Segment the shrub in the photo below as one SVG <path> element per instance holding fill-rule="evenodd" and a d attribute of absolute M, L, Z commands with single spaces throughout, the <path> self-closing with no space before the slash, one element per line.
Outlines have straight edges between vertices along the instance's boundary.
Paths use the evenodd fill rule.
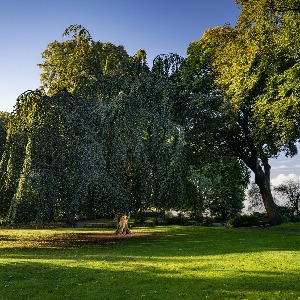
<path fill-rule="evenodd" d="M 211 217 L 203 217 L 201 224 L 203 226 L 207 226 L 209 227 L 214 225 L 215 221 L 215 219 Z"/>
<path fill-rule="evenodd" d="M 259 214 L 253 214 L 251 215 L 240 215 L 233 219 L 231 223 L 233 227 L 246 227 L 257 226 L 261 225 L 261 224 L 263 217 Z"/>
<path fill-rule="evenodd" d="M 182 216 L 173 216 L 175 217 L 170 217 L 166 219 L 166 225 L 188 225 L 188 219 Z"/>

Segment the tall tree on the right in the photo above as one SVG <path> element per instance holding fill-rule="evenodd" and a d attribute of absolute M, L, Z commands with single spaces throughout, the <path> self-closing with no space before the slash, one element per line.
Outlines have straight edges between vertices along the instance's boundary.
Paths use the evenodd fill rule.
<path fill-rule="evenodd" d="M 194 124 L 189 128 L 197 132 L 198 138 L 206 140 L 208 144 L 224 154 L 235 156 L 242 160 L 255 174 L 255 182 L 259 188 L 265 208 L 272 224 L 278 224 L 283 221 L 274 202 L 270 186 L 270 175 L 271 167 L 268 159 L 276 157 L 283 151 L 289 156 L 294 156 L 297 152 L 296 142 L 300 139 L 300 101 L 299 97 L 300 93 L 300 22 L 299 1 L 288 1 L 288 5 L 284 5 L 285 1 L 255 0 L 237 0 L 241 8 L 241 13 L 235 27 L 226 24 L 222 27 L 207 30 L 199 41 L 192 42 L 188 49 L 188 55 L 184 75 L 191 91 L 191 100 L 189 107 L 193 107 L 192 116 L 185 118 Z"/>

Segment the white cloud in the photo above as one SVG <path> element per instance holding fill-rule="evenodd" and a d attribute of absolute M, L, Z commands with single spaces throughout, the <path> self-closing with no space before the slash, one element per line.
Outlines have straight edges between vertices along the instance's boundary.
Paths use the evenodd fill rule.
<path fill-rule="evenodd" d="M 288 180 L 299 180 L 300 182 L 300 175 L 294 174 L 295 173 L 291 173 L 287 175 L 283 174 L 276 175 L 278 176 L 273 179 L 271 179 L 271 183 L 273 186 L 277 186 L 282 183 L 287 181 Z"/>

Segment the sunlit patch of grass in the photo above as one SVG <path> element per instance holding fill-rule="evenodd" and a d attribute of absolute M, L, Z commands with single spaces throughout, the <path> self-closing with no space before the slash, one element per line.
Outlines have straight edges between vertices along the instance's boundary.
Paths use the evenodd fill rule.
<path fill-rule="evenodd" d="M 110 233 L 114 231 L 80 230 L 0 230 L 0 236 L 5 237 L 0 243 L 0 299 L 125 299 L 194 299 L 298 299 L 300 295 L 299 279 L 300 269 L 300 233 L 216 228 L 188 227 L 159 227 L 157 228 L 139 228 L 133 233 L 148 232 L 153 234 L 132 238 L 87 244 L 77 243 L 69 244 L 49 243 L 54 236 L 62 235 Z"/>

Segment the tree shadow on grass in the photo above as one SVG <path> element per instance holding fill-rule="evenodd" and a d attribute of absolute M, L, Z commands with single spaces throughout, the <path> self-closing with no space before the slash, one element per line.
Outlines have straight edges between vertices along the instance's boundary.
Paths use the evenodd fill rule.
<path fill-rule="evenodd" d="M 150 235 L 139 235 L 128 237 L 109 237 L 108 233 L 99 237 L 99 231 L 81 234 L 71 231 L 69 235 L 59 234 L 49 235 L 41 240 L 31 237 L 33 244 L 19 248 L 8 248 L 2 247 L 0 255 L 0 299 L 125 299 L 181 299 L 296 299 L 300 296 L 299 275 L 300 263 L 286 270 L 274 263 L 265 267 L 258 265 L 265 261 L 259 257 L 265 252 L 284 253 L 288 252 L 299 256 L 300 242 L 300 235 L 296 233 L 266 232 L 243 230 L 176 228 L 172 230 Z M 243 259 L 257 260 L 258 267 L 251 268 L 243 267 Z M 227 255 L 239 257 L 233 264 Z M 11 242 L 8 235 L 6 243 Z"/>
<path fill-rule="evenodd" d="M 159 271 L 154 267 L 149 266 L 143 267 L 125 266 L 125 262 L 117 267 L 108 267 L 99 260 L 98 264 L 88 267 L 84 267 L 82 262 L 68 267 L 62 266 L 59 262 L 51 263 L 34 261 L 30 262 L 12 262 L 1 266 L 0 299 L 93 299 L 109 299 L 116 300 L 125 298 L 130 299 L 212 299 L 216 300 L 223 299 L 296 299 L 300 296 L 299 275 L 294 273 L 260 271 L 235 273 L 228 270 L 218 273 L 218 276 L 212 276 L 209 272 L 193 273 L 187 274 L 180 270 L 169 270 Z"/>

